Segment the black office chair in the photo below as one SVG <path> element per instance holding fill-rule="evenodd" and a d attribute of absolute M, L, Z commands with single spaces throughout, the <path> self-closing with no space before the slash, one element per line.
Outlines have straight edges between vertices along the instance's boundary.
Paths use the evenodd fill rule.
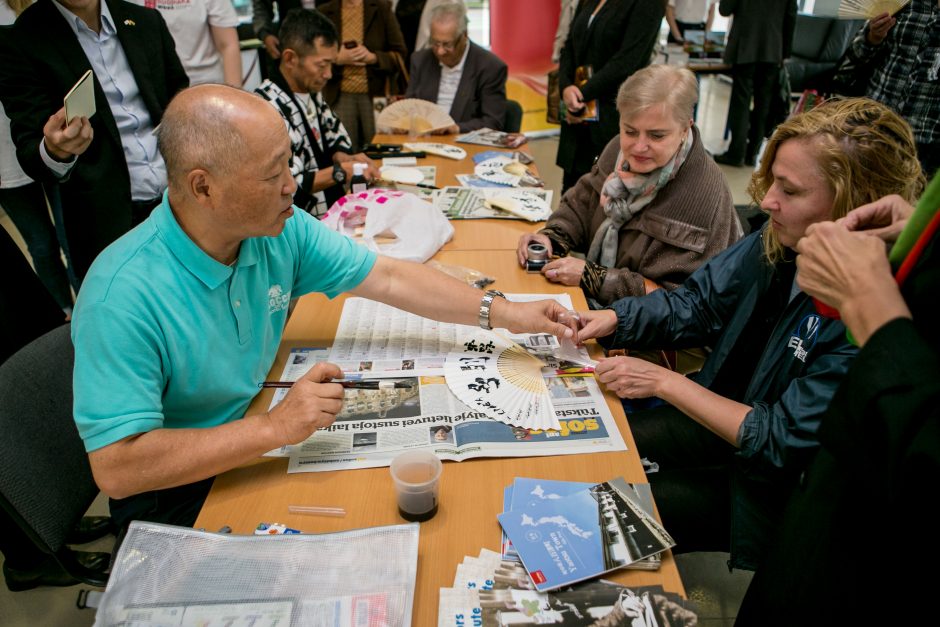
<path fill-rule="evenodd" d="M 519 102 L 507 98 L 506 105 L 506 109 L 504 117 L 503 131 L 511 133 L 516 133 L 520 132 L 523 116 L 523 109 Z"/>
<path fill-rule="evenodd" d="M 79 581 L 93 586 L 105 586 L 108 574 L 88 569 L 78 562 L 66 544 L 67 537 L 80 520 L 99 492 L 91 471 L 87 456 L 73 420 L 72 399 L 72 376 L 74 353 L 70 337 L 70 325 L 66 324 L 47 333 L 21 349 L 0 366 L 0 434 L 3 450 L 0 460 L 0 507 L 40 549 L 54 556 L 66 572 Z"/>

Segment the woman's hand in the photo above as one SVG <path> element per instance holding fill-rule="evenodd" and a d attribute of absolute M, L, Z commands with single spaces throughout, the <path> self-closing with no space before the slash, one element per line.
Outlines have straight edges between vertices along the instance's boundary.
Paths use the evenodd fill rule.
<path fill-rule="evenodd" d="M 521 236 L 517 248 L 517 257 L 521 267 L 525 267 L 527 258 L 527 248 L 530 243 L 536 243 L 541 244 L 547 248 L 548 257 L 552 257 L 552 245 L 551 241 L 546 235 L 537 233 L 529 233 Z"/>
<path fill-rule="evenodd" d="M 850 231 L 856 231 L 878 237 L 889 244 L 895 242 L 914 211 L 914 207 L 897 195 L 890 195 L 854 209 L 844 217 L 837 220 L 836 224 L 843 226 Z"/>
<path fill-rule="evenodd" d="M 609 390 L 621 398 L 627 398 L 634 399 L 661 396 L 661 385 L 666 378 L 675 375 L 672 371 L 644 360 L 631 357 L 613 357 L 600 360 L 595 368 L 595 376 Z"/>
<path fill-rule="evenodd" d="M 377 56 L 361 43 L 352 48 L 348 48 L 341 46 L 336 60 L 336 64 L 341 65 L 351 65 L 362 66 L 374 64 L 377 60 Z"/>
<path fill-rule="evenodd" d="M 570 85 L 564 89 L 562 96 L 567 109 L 572 112 L 577 112 L 584 108 L 583 97 L 581 90 L 576 85 Z"/>
<path fill-rule="evenodd" d="M 583 110 L 585 106 L 583 100 L 583 96 L 579 88 L 574 85 L 568 85 L 561 94 L 566 107 L 565 120 L 567 124 L 580 124 L 585 122 L 581 117 L 572 114 Z"/>
<path fill-rule="evenodd" d="M 911 317 L 892 275 L 883 243 L 880 239 L 849 231 L 843 226 L 828 221 L 811 225 L 797 245 L 797 283 L 804 292 L 839 310 L 843 320 L 860 346 L 882 325 L 898 317 Z"/>
<path fill-rule="evenodd" d="M 280 57 L 279 39 L 274 34 L 267 34 L 263 40 L 264 46 L 268 54 L 271 59 L 279 59 Z"/>
<path fill-rule="evenodd" d="M 578 312 L 581 327 L 578 336 L 578 343 L 580 344 L 589 339 L 611 335 L 617 328 L 618 320 L 616 312 L 609 309 L 602 310 L 594 310 L 582 312 Z"/>
<path fill-rule="evenodd" d="M 579 286 L 580 282 L 585 265 L 585 261 L 574 257 L 564 257 L 554 260 L 545 265 L 542 270 L 542 274 L 551 282 L 558 283 L 568 286 Z"/>

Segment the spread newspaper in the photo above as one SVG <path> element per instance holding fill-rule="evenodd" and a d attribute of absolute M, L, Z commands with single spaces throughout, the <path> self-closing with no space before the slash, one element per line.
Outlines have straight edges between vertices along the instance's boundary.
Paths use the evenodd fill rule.
<path fill-rule="evenodd" d="M 626 446 L 592 373 L 570 362 L 548 359 L 543 372 L 560 425 L 560 430 L 542 430 L 516 427 L 494 420 L 462 403 L 450 390 L 444 378 L 444 357 L 459 346 L 463 339 L 479 330 L 470 326 L 436 322 L 367 299 L 351 298 L 346 300 L 333 348 L 295 348 L 290 353 L 281 381 L 294 381 L 320 361 L 329 361 L 339 366 L 349 378 L 386 381 L 372 389 L 346 389 L 343 409 L 334 424 L 313 434 L 307 441 L 268 452 L 269 456 L 289 456 L 289 472 L 311 472 L 387 466 L 401 450 L 426 447 L 443 460 L 458 461 L 480 457 L 515 457 L 575 454 L 626 450 Z M 516 295 L 507 295 L 513 301 L 554 298 L 570 310 L 571 302 L 567 295 Z M 528 337 L 510 336 L 525 347 L 540 344 Z M 289 390 L 278 389 L 270 406 L 275 407 Z"/>
<path fill-rule="evenodd" d="M 504 186 L 491 186 L 477 187 L 470 179 L 462 179 L 462 175 L 457 175 L 463 186 L 449 186 L 437 191 L 433 196 L 431 203 L 441 210 L 448 219 L 480 219 L 485 218 L 522 219 L 518 213 L 513 213 L 487 206 L 486 202 L 498 198 L 510 197 L 535 214 L 533 220 L 546 220 L 551 214 L 551 207 L 553 194 L 552 190 L 539 188 L 514 189 Z"/>

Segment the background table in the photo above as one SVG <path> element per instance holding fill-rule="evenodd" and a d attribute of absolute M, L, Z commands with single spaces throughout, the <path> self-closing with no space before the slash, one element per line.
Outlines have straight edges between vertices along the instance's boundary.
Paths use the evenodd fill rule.
<path fill-rule="evenodd" d="M 547 457 L 481 459 L 445 463 L 442 475 L 440 509 L 433 519 L 421 524 L 413 625 L 423 627 L 436 624 L 439 588 L 452 585 L 457 565 L 465 555 L 477 555 L 481 548 L 499 550 L 500 528 L 496 517 L 502 510 L 502 489 L 518 476 L 574 481 L 599 482 L 622 476 L 632 482 L 646 482 L 619 400 L 608 394 L 607 401 L 629 451 Z M 310 473 L 286 474 L 287 459 L 264 459 L 218 476 L 195 526 L 213 530 L 229 524 L 235 533 L 251 533 L 259 522 L 280 522 L 309 533 L 331 532 L 363 527 L 405 523 L 398 515 L 392 482 L 387 468 Z M 539 276 L 525 273 L 516 263 L 514 250 L 482 251 L 443 251 L 435 257 L 441 261 L 478 269 L 496 278 L 495 288 L 507 292 L 552 293 L 568 291 L 576 308 L 587 308 L 580 290 L 552 285 Z M 302 297 L 291 317 L 271 377 L 280 377 L 291 347 L 330 346 L 340 317 L 344 295 L 332 301 L 319 294 Z M 661 585 L 668 590 L 684 593 L 673 558 L 666 552 L 660 571 L 619 571 L 606 577 L 625 585 Z M 345 518 L 327 518 L 288 514 L 287 507 L 292 504 L 344 507 L 348 513 Z M 273 393 L 267 389 L 254 400 L 249 413 L 265 411 Z"/>

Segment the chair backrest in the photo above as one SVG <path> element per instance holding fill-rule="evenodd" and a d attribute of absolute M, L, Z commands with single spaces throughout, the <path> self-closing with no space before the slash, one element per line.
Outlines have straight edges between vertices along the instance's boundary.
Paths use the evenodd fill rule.
<path fill-rule="evenodd" d="M 520 131 L 523 117 L 523 109 L 519 102 L 507 98 L 506 105 L 506 109 L 504 118 L 503 131 L 513 133 L 517 133 Z"/>
<path fill-rule="evenodd" d="M 51 553 L 56 553 L 64 546 L 67 535 L 84 514 L 98 493 L 84 448 L 73 419 L 72 398 L 72 376 L 74 353 L 70 337 L 70 325 L 66 324 L 47 333 L 21 349 L 0 366 L 0 434 L 3 450 L 0 460 L 0 503 L 38 546 Z"/>
<path fill-rule="evenodd" d="M 836 19 L 832 18 L 798 14 L 795 23 L 791 55 L 814 61 L 823 61 L 821 55 Z"/>
<path fill-rule="evenodd" d="M 794 30 L 792 48 L 792 58 L 798 58 L 819 63 L 833 63 L 838 62 L 856 34 L 865 24 L 865 20 L 849 20 L 809 15 L 799 14 L 796 19 Z"/>

